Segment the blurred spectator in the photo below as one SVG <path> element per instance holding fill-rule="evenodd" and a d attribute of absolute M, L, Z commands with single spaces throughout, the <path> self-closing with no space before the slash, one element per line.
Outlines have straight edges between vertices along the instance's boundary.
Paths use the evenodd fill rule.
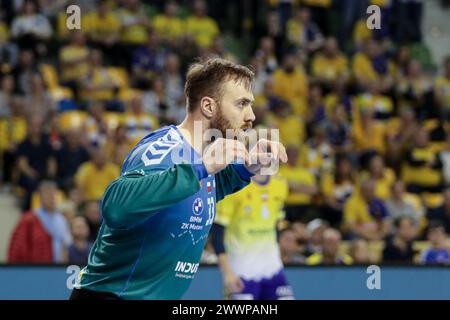
<path fill-rule="evenodd" d="M 159 118 L 162 124 L 171 123 L 167 116 L 167 112 L 169 108 L 169 105 L 167 100 L 165 83 L 163 79 L 157 76 L 152 82 L 151 89 L 144 92 L 142 97 L 145 110 L 148 113 Z"/>
<path fill-rule="evenodd" d="M 99 0 L 97 9 L 90 12 L 84 15 L 85 30 L 91 41 L 100 48 L 108 61 L 114 65 L 120 64 L 121 60 L 119 45 L 120 29 L 120 22 L 116 14 L 110 11 L 112 9 L 108 7 L 108 0 Z"/>
<path fill-rule="evenodd" d="M 392 75 L 393 71 L 393 65 L 389 60 L 382 47 L 378 42 L 373 39 L 368 39 L 363 42 L 362 50 L 354 55 L 352 59 L 352 69 L 358 85 L 363 88 L 367 86 L 369 82 L 374 81 L 379 83 L 381 92 L 385 92 L 391 88 L 393 84 L 393 79 Z"/>
<path fill-rule="evenodd" d="M 366 91 L 356 96 L 355 101 L 355 108 L 354 112 L 355 120 L 358 121 L 359 111 L 362 108 L 368 108 L 373 110 L 375 119 L 380 123 L 386 125 L 392 117 L 394 113 L 394 105 L 392 99 L 388 96 L 382 94 L 381 89 L 381 84 L 374 80 L 368 80 L 365 85 L 366 85 L 365 89 Z"/>
<path fill-rule="evenodd" d="M 214 39 L 218 35 L 220 31 L 216 21 L 211 18 L 207 16 L 207 6 L 205 1 L 201 0 L 195 0 L 193 7 L 193 15 L 190 15 L 186 20 L 186 30 L 187 34 L 191 36 L 200 47 L 206 48 L 210 47 Z"/>
<path fill-rule="evenodd" d="M 93 146 L 103 146 L 107 139 L 108 133 L 108 124 L 106 120 L 106 116 L 105 107 L 103 103 L 96 101 L 89 105 L 88 110 L 88 115 L 83 124 L 82 130 L 87 136 L 88 142 Z"/>
<path fill-rule="evenodd" d="M 92 200 L 93 201 L 88 201 L 83 204 L 83 212 L 82 214 L 86 219 L 89 229 L 89 236 L 88 241 L 93 242 L 96 240 L 99 229 L 101 225 L 101 220 L 100 205 L 98 201 Z"/>
<path fill-rule="evenodd" d="M 283 60 L 282 68 L 277 68 L 273 75 L 274 87 L 274 93 L 280 97 L 288 101 L 292 106 L 295 114 L 303 116 L 306 110 L 306 99 L 308 95 L 308 79 L 302 65 L 298 64 L 296 56 L 293 54 L 286 54 Z"/>
<path fill-rule="evenodd" d="M 59 52 L 59 60 L 61 68 L 61 84 L 68 87 L 73 91 L 76 101 L 80 99 L 79 85 L 82 80 L 87 77 L 89 70 L 89 49 L 86 44 L 86 38 L 84 32 L 75 30 L 70 32 L 70 41 L 67 45 L 62 47 Z"/>
<path fill-rule="evenodd" d="M 309 88 L 308 93 L 309 91 L 308 102 L 308 115 L 305 120 L 307 121 L 309 127 L 321 126 L 320 124 L 324 123 L 326 119 L 326 112 L 324 103 L 322 90 L 320 86 L 316 84 L 312 84 Z"/>
<path fill-rule="evenodd" d="M 278 66 L 278 64 L 275 49 L 275 44 L 273 38 L 267 36 L 260 39 L 259 46 L 256 51 L 255 56 L 261 63 L 260 67 L 261 69 L 260 71 L 269 75 L 275 71 Z"/>
<path fill-rule="evenodd" d="M 363 177 L 368 177 L 375 182 L 375 196 L 385 201 L 390 197 L 391 192 L 391 188 L 394 183 L 396 179 L 395 174 L 393 170 L 385 166 L 383 158 L 379 155 L 375 155 L 370 158 L 368 165 L 368 171 L 362 174 Z"/>
<path fill-rule="evenodd" d="M 368 243 L 366 240 L 362 239 L 357 239 L 352 241 L 349 250 L 349 254 L 353 261 L 353 264 L 360 264 L 367 265 L 372 263 L 372 258 L 370 254 Z"/>
<path fill-rule="evenodd" d="M 68 263 L 80 266 L 84 266 L 87 262 L 88 257 L 93 243 L 89 241 L 89 229 L 86 220 L 83 216 L 76 216 L 71 221 L 71 231 L 73 242 L 68 249 Z"/>
<path fill-rule="evenodd" d="M 121 41 L 126 47 L 123 52 L 125 55 L 125 59 L 130 57 L 125 53 L 130 49 L 137 45 L 142 45 L 147 41 L 148 33 L 149 28 L 151 27 L 143 6 L 140 0 L 123 0 L 123 6 L 118 12 L 118 16 L 120 21 L 121 27 Z"/>
<path fill-rule="evenodd" d="M 133 52 L 132 63 L 132 71 L 133 81 L 138 88 L 143 89 L 147 89 L 152 79 L 154 79 L 156 75 L 164 69 L 164 65 L 168 51 L 161 45 L 159 36 L 156 32 L 152 31 L 149 35 L 145 45 L 139 47 Z"/>
<path fill-rule="evenodd" d="M 390 198 L 386 200 L 386 205 L 390 218 L 395 221 L 403 217 L 408 217 L 413 221 L 415 225 L 419 226 L 423 217 L 424 213 L 424 209 L 419 198 L 415 195 L 406 193 L 405 190 L 404 183 L 398 179 L 391 187 L 391 194 Z"/>
<path fill-rule="evenodd" d="M 296 9 L 294 13 L 294 17 L 287 22 L 287 37 L 290 43 L 296 48 L 300 49 L 305 50 L 310 53 L 318 49 L 322 46 L 324 41 L 323 36 L 321 32 L 315 23 L 311 21 L 311 13 L 309 8 L 301 7 Z"/>
<path fill-rule="evenodd" d="M 281 258 L 284 264 L 303 264 L 305 261 L 305 257 L 300 254 L 298 244 L 296 240 L 295 232 L 291 228 L 286 228 L 280 232 L 279 237 L 279 242 Z"/>
<path fill-rule="evenodd" d="M 166 90 L 165 92 L 168 105 L 168 109 L 165 116 L 167 119 L 171 119 L 172 123 L 180 123 L 184 118 L 186 114 L 185 105 L 184 84 L 183 80 L 181 76 L 180 63 L 178 56 L 175 54 L 170 54 L 166 57 L 165 64 L 165 72 L 163 76 Z"/>
<path fill-rule="evenodd" d="M 421 260 L 422 264 L 450 264 L 450 257 L 446 247 L 446 240 L 447 236 L 445 232 L 445 229 L 442 223 L 437 221 L 430 221 L 428 227 L 428 233 L 427 235 L 428 239 L 431 243 L 431 247 L 427 249 L 422 253 Z"/>
<path fill-rule="evenodd" d="M 443 203 L 442 205 L 435 208 L 429 208 L 427 211 L 426 215 L 428 220 L 431 221 L 435 221 L 439 222 L 444 226 L 445 230 L 449 235 L 450 233 L 450 189 L 446 188 L 443 192 Z"/>
<path fill-rule="evenodd" d="M 325 40 L 323 50 L 315 54 L 312 60 L 311 71 L 311 75 L 321 83 L 331 88 L 332 83 L 337 80 L 344 82 L 346 81 L 349 75 L 347 58 L 340 51 L 336 40 L 333 36 Z"/>
<path fill-rule="evenodd" d="M 82 90 L 82 100 L 103 102 L 110 101 L 115 98 L 115 93 L 118 87 L 118 84 L 109 72 L 107 67 L 103 66 L 103 53 L 99 50 L 91 50 L 89 56 L 88 64 L 89 68 L 85 76 L 81 82 Z"/>
<path fill-rule="evenodd" d="M 434 88 L 434 95 L 437 103 L 440 109 L 440 115 L 445 119 L 449 119 L 450 111 L 450 56 L 447 56 L 444 61 L 443 71 L 443 75 L 439 76 L 435 81 Z"/>
<path fill-rule="evenodd" d="M 443 149 L 439 154 L 440 161 L 442 162 L 443 170 L 443 174 L 444 182 L 446 186 L 450 186 L 450 133 L 447 133 L 446 138 L 446 143 Z"/>
<path fill-rule="evenodd" d="M 335 229 L 329 228 L 323 232 L 322 237 L 322 249 L 320 253 L 318 252 L 313 254 L 307 258 L 306 263 L 308 265 L 348 265 L 353 263 L 353 259 L 348 255 L 342 255 L 339 253 L 339 249 L 341 242 L 341 235 L 339 231 Z"/>
<path fill-rule="evenodd" d="M 85 162 L 89 160 L 89 156 L 88 152 L 84 146 L 82 145 L 81 138 L 82 133 L 77 129 L 71 129 L 66 132 L 64 139 L 65 142 L 60 150 L 56 153 L 56 157 L 58 165 L 58 171 L 57 175 L 59 184 L 64 188 L 68 187 L 73 181 L 73 177 L 77 171 L 78 168 Z"/>
<path fill-rule="evenodd" d="M 286 201 L 286 219 L 293 222 L 311 215 L 312 203 L 312 198 L 318 191 L 317 183 L 315 177 L 306 169 L 298 164 L 299 150 L 297 146 L 293 145 L 289 145 L 287 148 L 288 159 L 289 157 L 288 163 L 280 168 L 280 174 L 286 178 L 289 186 L 289 194 Z"/>
<path fill-rule="evenodd" d="M 20 143 L 26 138 L 27 132 L 27 123 L 25 115 L 25 106 L 23 96 L 12 96 L 10 102 L 10 115 L 4 118 L 0 118 L 0 151 L 2 155 L 2 162 L 3 170 L 2 174 L 3 178 L 3 182 L 8 183 L 15 181 L 16 170 L 17 148 Z"/>
<path fill-rule="evenodd" d="M 438 117 L 439 115 L 438 111 L 434 103 L 433 90 L 433 84 L 430 78 L 423 72 L 421 63 L 417 60 L 410 60 L 408 64 L 406 75 L 398 80 L 396 87 L 400 107 L 407 106 L 413 107 L 417 114 L 418 118 L 422 120 L 426 118 Z"/>
<path fill-rule="evenodd" d="M 55 113 L 57 110 L 57 105 L 46 88 L 42 76 L 39 74 L 35 74 L 31 80 L 31 90 L 26 98 L 26 112 L 29 117 L 33 115 L 37 115 L 46 121 L 49 120 L 51 114 Z"/>
<path fill-rule="evenodd" d="M 13 76 L 9 74 L 6 74 L 1 77 L 0 94 L 0 118 L 5 118 L 11 115 L 11 106 L 14 93 L 14 87 L 15 85 Z"/>
<path fill-rule="evenodd" d="M 45 181 L 39 187 L 42 206 L 35 212 L 28 212 L 24 214 L 18 223 L 10 241 L 8 260 L 9 263 L 63 263 L 67 262 L 67 248 L 71 244 L 72 240 L 68 223 L 64 216 L 60 213 L 56 207 L 56 196 L 57 188 L 54 183 Z"/>
<path fill-rule="evenodd" d="M 309 237 L 306 248 L 305 253 L 306 257 L 316 253 L 321 253 L 322 249 L 323 239 L 323 232 L 329 228 L 329 224 L 325 221 L 317 218 L 312 220 L 307 224 L 306 229 L 309 234 Z"/>
<path fill-rule="evenodd" d="M 14 76 L 15 85 L 14 85 L 16 92 L 27 95 L 31 93 L 32 85 L 32 79 L 38 72 L 36 64 L 35 56 L 32 50 L 25 49 L 20 51 L 19 62 L 16 66 L 12 71 L 12 75 Z"/>
<path fill-rule="evenodd" d="M 110 182 L 119 176 L 119 168 L 114 164 L 108 161 L 104 150 L 99 148 L 93 150 L 91 160 L 82 164 L 78 169 L 75 175 L 75 182 L 80 192 L 81 198 L 87 201 L 94 200 L 100 200 L 106 188 Z"/>
<path fill-rule="evenodd" d="M 383 251 L 383 263 L 409 264 L 413 263 L 414 252 L 412 246 L 412 242 L 415 238 L 417 233 L 417 226 L 411 218 L 407 217 L 402 217 L 394 221 L 394 225 L 396 229 L 396 231 L 392 237 L 386 241 L 385 247 Z"/>
<path fill-rule="evenodd" d="M 17 40 L 20 47 L 22 48 L 35 49 L 42 54 L 46 53 L 46 49 L 38 46 L 40 44 L 51 37 L 53 31 L 48 19 L 43 15 L 38 13 L 37 10 L 35 1 L 25 0 L 22 9 L 19 15 L 14 18 L 11 25 L 11 36 Z"/>
<path fill-rule="evenodd" d="M 319 178 L 322 173 L 331 170 L 333 158 L 332 149 L 330 145 L 326 139 L 326 127 L 325 123 L 320 123 L 311 127 L 312 134 L 311 138 L 307 142 L 303 149 L 302 157 L 301 162 L 304 165 L 314 174 L 316 178 Z"/>
<path fill-rule="evenodd" d="M 321 183 L 321 190 L 323 197 L 324 195 L 325 206 L 322 211 L 325 219 L 330 222 L 332 226 L 337 226 L 341 224 L 344 205 L 348 199 L 353 194 L 355 187 L 355 172 L 351 160 L 347 157 L 341 156 L 336 159 L 336 167 L 333 172 L 326 172 L 322 174 Z"/>
<path fill-rule="evenodd" d="M 164 9 L 164 13 L 155 16 L 152 23 L 154 30 L 161 38 L 165 43 L 172 46 L 176 46 L 177 40 L 183 35 L 185 31 L 185 27 L 184 22 L 177 16 L 178 4 L 174 1 L 168 1 L 165 5 Z"/>
<path fill-rule="evenodd" d="M 273 126 L 279 130 L 280 139 L 283 144 L 288 145 L 295 145 L 300 146 L 305 138 L 305 128 L 302 119 L 297 115 L 293 114 L 292 106 L 286 101 L 282 100 L 272 101 L 274 104 L 269 119 Z M 265 87 L 270 87 L 270 79 Z"/>
<path fill-rule="evenodd" d="M 385 130 L 383 126 L 375 121 L 375 116 L 374 111 L 369 108 L 360 108 L 360 121 L 353 122 L 352 131 L 352 138 L 354 146 L 354 150 L 358 152 L 362 158 L 363 157 L 374 152 L 377 152 L 384 155 L 385 149 Z"/>
<path fill-rule="evenodd" d="M 35 190 L 42 179 L 49 178 L 55 178 L 57 171 L 57 164 L 54 152 L 50 144 L 47 136 L 42 132 L 43 124 L 42 119 L 37 116 L 33 116 L 30 120 L 27 126 L 27 138 L 17 146 L 17 163 L 19 171 L 19 186 L 23 188 L 25 192 L 24 210 L 28 210 L 30 208 L 31 194 Z"/>
<path fill-rule="evenodd" d="M 107 142 L 105 146 L 105 150 L 107 157 L 110 161 L 118 166 L 121 166 L 129 152 L 131 151 L 134 146 L 134 144 L 128 137 L 126 128 L 122 125 L 119 125 L 109 137 Z"/>
<path fill-rule="evenodd" d="M 402 179 L 405 183 L 409 192 L 418 193 L 428 192 L 431 193 L 439 193 L 442 189 L 443 184 L 442 163 L 440 158 L 434 148 L 430 144 L 428 131 L 422 127 L 415 135 L 414 145 L 406 151 L 403 162 Z"/>
<path fill-rule="evenodd" d="M 409 148 L 412 144 L 416 135 L 420 128 L 420 126 L 415 116 L 414 111 L 410 108 L 402 108 L 399 113 L 399 119 L 391 121 L 391 123 L 386 129 L 386 160 L 393 166 L 398 169 L 400 166 L 405 149 Z"/>
<path fill-rule="evenodd" d="M 124 122 L 123 124 L 126 131 L 127 136 L 130 140 L 133 145 L 143 138 L 145 135 L 159 127 L 158 118 L 148 113 L 144 112 L 144 110 L 141 96 L 136 96 L 130 99 L 127 112 L 124 115 Z"/>
<path fill-rule="evenodd" d="M 327 140 L 330 144 L 333 149 L 333 154 L 347 153 L 351 152 L 351 128 L 349 123 L 347 119 L 345 108 L 343 104 L 338 103 L 333 109 L 332 113 L 329 119 L 326 123 L 326 130 Z"/>
<path fill-rule="evenodd" d="M 381 240 L 387 235 L 390 226 L 388 213 L 386 208 L 384 202 L 375 196 L 375 182 L 371 179 L 366 179 L 361 182 L 359 189 L 355 191 L 345 204 L 344 209 L 344 218 L 343 225 L 344 229 L 347 233 L 347 237 L 352 238 L 356 236 L 369 240 Z"/>

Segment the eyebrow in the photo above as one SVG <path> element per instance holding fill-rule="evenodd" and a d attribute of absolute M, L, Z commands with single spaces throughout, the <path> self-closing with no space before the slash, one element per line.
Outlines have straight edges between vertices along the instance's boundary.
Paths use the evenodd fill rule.
<path fill-rule="evenodd" d="M 244 98 L 246 97 L 242 98 L 241 98 L 236 101 L 237 103 L 242 102 L 249 103 L 253 103 L 254 101 L 254 99 Z"/>

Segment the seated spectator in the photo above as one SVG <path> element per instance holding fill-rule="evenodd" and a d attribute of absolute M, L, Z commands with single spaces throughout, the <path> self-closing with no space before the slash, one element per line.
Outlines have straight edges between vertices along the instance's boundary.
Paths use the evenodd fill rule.
<path fill-rule="evenodd" d="M 309 8 L 303 7 L 299 7 L 294 13 L 294 17 L 290 19 L 287 23 L 287 37 L 291 45 L 295 47 L 300 49 L 305 50 L 309 53 L 313 52 L 320 48 L 323 44 L 324 39 L 320 29 L 319 29 L 315 23 L 311 21 L 311 13 Z"/>
<path fill-rule="evenodd" d="M 21 48 L 28 48 L 42 51 L 41 54 L 45 54 L 46 52 L 42 50 L 42 46 L 39 45 L 50 38 L 53 32 L 51 25 L 46 16 L 39 13 L 38 12 L 35 1 L 28 0 L 23 3 L 22 11 L 13 19 L 11 26 L 11 36 L 17 40 Z"/>
<path fill-rule="evenodd" d="M 428 131 L 422 127 L 415 135 L 414 145 L 408 149 L 406 151 L 404 158 L 402 172 L 402 180 L 406 183 L 408 192 L 419 193 L 427 192 L 436 194 L 441 192 L 443 185 L 442 162 L 437 152 L 430 144 Z"/>
<path fill-rule="evenodd" d="M 375 181 L 375 196 L 385 201 L 390 197 L 391 192 L 391 188 L 396 179 L 395 173 L 392 169 L 385 166 L 384 160 L 381 156 L 376 154 L 370 158 L 368 165 L 368 172 L 363 172 L 362 177 L 368 177 Z"/>
<path fill-rule="evenodd" d="M 313 174 L 307 169 L 299 165 L 298 162 L 299 151 L 297 146 L 291 145 L 287 147 L 288 163 L 280 168 L 280 174 L 286 178 L 289 186 L 289 194 L 286 201 L 286 219 L 292 222 L 306 217 L 311 214 L 312 204 L 312 197 L 318 192 L 318 188 L 316 180 Z"/>
<path fill-rule="evenodd" d="M 386 236 L 390 228 L 389 216 L 386 208 L 384 202 L 375 196 L 375 182 L 370 179 L 366 179 L 361 182 L 359 189 L 346 201 L 344 208 L 343 230 L 346 232 L 346 236 L 350 238 L 359 237 L 369 240 L 381 240 Z"/>
<path fill-rule="evenodd" d="M 307 108 L 308 86 L 308 78 L 302 64 L 298 63 L 297 58 L 294 54 L 286 54 L 284 57 L 282 66 L 276 69 L 273 74 L 273 80 L 274 86 L 273 91 L 278 96 L 289 102 L 292 106 L 294 114 L 302 116 L 306 115 Z"/>
<path fill-rule="evenodd" d="M 359 121 L 360 109 L 363 108 L 368 108 L 374 111 L 374 118 L 381 124 L 385 126 L 387 125 L 394 114 L 394 103 L 390 97 L 381 93 L 381 84 L 374 80 L 371 80 L 366 83 L 365 91 L 355 97 L 354 121 Z"/>
<path fill-rule="evenodd" d="M 329 87 L 337 80 L 341 81 L 346 82 L 349 75 L 348 68 L 348 61 L 346 57 L 340 51 L 336 39 L 332 37 L 326 39 L 324 46 L 322 51 L 316 54 L 312 60 L 312 76 L 316 78 L 321 83 Z"/>
<path fill-rule="evenodd" d="M 8 263 L 63 263 L 67 262 L 67 248 L 72 242 L 69 225 L 62 213 L 56 208 L 56 197 L 57 187 L 53 182 L 43 181 L 39 187 L 41 207 L 35 212 L 28 212 L 24 214 L 18 223 L 14 231 L 10 242 L 8 258 Z"/>
<path fill-rule="evenodd" d="M 57 105 L 46 88 L 43 78 L 40 74 L 35 74 L 32 78 L 31 86 L 31 90 L 30 94 L 26 96 L 26 113 L 28 117 L 35 115 L 39 116 L 46 121 L 50 119 L 51 115 L 56 113 L 57 109 Z"/>
<path fill-rule="evenodd" d="M 325 221 L 317 218 L 307 223 L 306 229 L 309 235 L 307 244 L 306 245 L 305 256 L 309 256 L 316 253 L 320 253 L 322 250 L 323 232 L 329 228 L 329 224 Z"/>
<path fill-rule="evenodd" d="M 341 241 L 341 235 L 339 231 L 335 229 L 329 228 L 323 232 L 322 239 L 322 249 L 320 253 L 318 252 L 313 254 L 307 258 L 306 263 L 308 265 L 349 265 L 353 263 L 353 259 L 348 255 L 341 255 L 339 252 Z"/>
<path fill-rule="evenodd" d="M 108 71 L 107 67 L 103 66 L 103 53 L 99 50 L 95 49 L 90 52 L 88 61 L 89 69 L 85 76 L 82 80 L 81 85 L 83 90 L 82 93 L 82 99 L 85 101 L 100 101 L 104 102 L 114 100 L 118 85 L 118 84 Z"/>
<path fill-rule="evenodd" d="M 17 161 L 19 173 L 19 179 L 18 183 L 25 191 L 24 210 L 29 210 L 31 203 L 31 197 L 32 193 L 37 187 L 40 181 L 47 178 L 55 178 L 57 170 L 57 165 L 54 152 L 50 144 L 47 136 L 42 132 L 43 124 L 42 119 L 37 116 L 31 118 L 27 127 L 28 129 L 27 137 L 17 148 Z"/>
<path fill-rule="evenodd" d="M 278 100 L 273 107 L 272 112 L 268 117 L 273 127 L 278 129 L 280 137 L 281 142 L 285 145 L 296 145 L 300 146 L 304 142 L 305 136 L 305 128 L 303 122 L 300 117 L 294 114 L 291 106 L 288 102 L 283 100 Z"/>
<path fill-rule="evenodd" d="M 193 7 L 193 15 L 190 15 L 186 20 L 186 33 L 194 39 L 197 45 L 203 48 L 207 48 L 211 46 L 215 37 L 218 35 L 220 31 L 216 21 L 208 16 L 207 15 L 207 6 L 205 1 L 201 0 L 195 0 Z"/>
<path fill-rule="evenodd" d="M 450 133 L 447 133 L 446 137 L 446 141 L 444 149 L 439 153 L 439 157 L 442 163 L 443 169 L 443 174 L 444 182 L 446 186 L 450 186 Z"/>
<path fill-rule="evenodd" d="M 351 130 L 350 123 L 348 122 L 344 104 L 338 103 L 333 109 L 331 114 L 328 119 L 326 123 L 326 130 L 327 140 L 330 144 L 333 149 L 333 154 L 346 153 L 351 152 L 351 142 L 350 138 L 351 134 Z"/>
<path fill-rule="evenodd" d="M 400 107 L 407 106 L 411 106 L 416 112 L 419 119 L 432 118 L 437 118 L 439 115 L 437 108 L 435 108 L 433 93 L 433 83 L 429 77 L 425 74 L 419 61 L 415 60 L 410 60 L 408 64 L 407 72 L 405 76 L 399 79 L 396 85 L 396 89 L 398 97 L 398 103 Z"/>
<path fill-rule="evenodd" d="M 97 201 L 88 201 L 83 204 L 83 209 L 82 214 L 86 219 L 89 229 L 89 241 L 93 242 L 96 240 L 99 229 L 101 225 L 102 217 L 101 219 L 100 207 L 100 203 Z"/>
<path fill-rule="evenodd" d="M 168 52 L 161 44 L 159 36 L 155 31 L 149 33 L 148 39 L 144 45 L 137 48 L 134 50 L 132 58 L 132 73 L 131 73 L 134 85 L 140 89 L 144 89 L 148 88 L 151 82 L 156 76 L 159 73 L 164 69 L 164 63 Z"/>
<path fill-rule="evenodd" d="M 119 47 L 118 43 L 120 34 L 120 22 L 117 16 L 108 6 L 108 0 L 99 0 L 97 9 L 85 14 L 83 20 L 85 28 L 90 40 L 98 46 L 102 51 L 107 59 L 110 59 L 110 62 L 115 65 L 119 64 L 121 59 Z"/>
<path fill-rule="evenodd" d="M 366 240 L 362 239 L 357 239 L 352 241 L 349 250 L 349 254 L 352 259 L 354 264 L 361 264 L 366 265 L 371 263 L 373 259 L 372 258 L 369 249 L 368 243 Z"/>
<path fill-rule="evenodd" d="M 13 178 L 16 174 L 16 170 L 15 166 L 17 158 L 17 149 L 21 142 L 23 142 L 27 135 L 27 122 L 25 112 L 25 104 L 22 96 L 12 96 L 10 104 L 8 104 L 8 109 L 10 109 L 10 115 L 4 118 L 0 118 L 0 152 L 2 155 L 3 182 L 8 183 L 12 182 Z"/>
<path fill-rule="evenodd" d="M 351 160 L 345 156 L 339 156 L 336 161 L 334 172 L 324 172 L 321 176 L 321 192 L 325 202 L 322 211 L 325 219 L 333 226 L 338 226 L 342 223 L 344 205 L 348 198 L 353 194 L 356 183 L 356 175 Z"/>
<path fill-rule="evenodd" d="M 404 182 L 397 180 L 391 187 L 391 194 L 390 198 L 386 202 L 386 206 L 390 217 L 394 221 L 403 217 L 407 217 L 414 221 L 414 223 L 419 227 L 424 214 L 424 209 L 419 198 L 416 195 L 407 193 L 405 191 Z"/>
<path fill-rule="evenodd" d="M 353 122 L 352 129 L 352 139 L 354 151 L 358 152 L 362 157 L 366 155 L 375 151 L 380 154 L 384 155 L 385 151 L 385 130 L 384 126 L 377 122 L 375 119 L 373 110 L 369 108 L 361 108 L 360 111 L 360 121 Z"/>
<path fill-rule="evenodd" d="M 385 92 L 391 88 L 393 84 L 393 65 L 389 60 L 381 44 L 373 39 L 365 39 L 362 44 L 362 50 L 354 55 L 352 61 L 352 69 L 358 85 L 363 88 L 367 86 L 370 81 L 377 81 L 380 85 L 380 91 Z"/>
<path fill-rule="evenodd" d="M 88 63 L 89 57 L 89 49 L 86 43 L 86 39 L 85 34 L 81 31 L 72 31 L 70 35 L 70 42 L 65 46 L 60 49 L 59 56 L 59 61 L 61 65 L 61 82 L 64 86 L 68 86 L 73 92 L 76 100 L 80 99 L 79 87 L 81 82 L 89 74 L 89 67 Z"/>
<path fill-rule="evenodd" d="M 431 243 L 431 247 L 425 250 L 422 254 L 420 262 L 423 264 L 433 265 L 438 264 L 450 264 L 450 258 L 449 253 L 446 246 L 447 234 L 445 233 L 445 229 L 442 223 L 438 221 L 430 221 L 428 227 L 428 231 L 427 238 Z"/>
<path fill-rule="evenodd" d="M 15 88 L 14 77 L 10 74 L 4 74 L 1 76 L 0 91 L 0 119 L 3 119 L 9 117 L 11 113 L 11 106 L 14 95 Z"/>
<path fill-rule="evenodd" d="M 395 231 L 394 235 L 386 241 L 384 250 L 383 251 L 383 263 L 398 264 L 413 264 L 414 252 L 412 247 L 412 243 L 415 238 L 417 234 L 417 226 L 411 218 L 407 217 L 402 217 L 394 221 Z"/>
<path fill-rule="evenodd" d="M 159 127 L 159 123 L 158 118 L 144 111 L 143 100 L 141 96 L 135 96 L 130 99 L 127 110 L 123 117 L 123 125 L 126 131 L 127 136 L 130 140 L 133 145 L 140 141 L 144 136 L 151 132 L 155 130 Z"/>
<path fill-rule="evenodd" d="M 123 7 L 119 9 L 117 13 L 120 23 L 121 38 L 120 42 L 128 47 L 128 49 L 134 46 L 144 44 L 148 36 L 148 32 L 151 27 L 150 23 L 144 8 L 143 3 L 139 0 L 128 0 L 123 3 Z M 125 58 L 129 58 L 126 55 Z"/>
<path fill-rule="evenodd" d="M 89 160 L 89 155 L 87 150 L 82 144 L 81 138 L 82 132 L 77 129 L 69 129 L 65 135 L 65 142 L 60 150 L 56 153 L 56 157 L 58 165 L 58 171 L 57 175 L 60 186 L 64 188 L 69 186 L 73 181 L 73 177 L 80 166 L 85 162 Z"/>
<path fill-rule="evenodd" d="M 444 117 L 445 119 L 449 119 L 450 109 L 450 56 L 446 56 L 444 62 L 444 74 L 435 80 L 434 89 L 434 95 L 436 99 L 438 106 L 440 110 L 440 115 Z"/>
<path fill-rule="evenodd" d="M 289 228 L 285 228 L 287 229 L 282 230 L 279 235 L 279 239 L 280 253 L 283 264 L 304 264 L 305 260 L 304 256 L 300 254 L 299 248 L 295 234 L 293 230 Z"/>
<path fill-rule="evenodd" d="M 450 188 L 446 188 L 443 192 L 443 203 L 442 205 L 435 208 L 429 208 L 427 211 L 426 215 L 428 220 L 431 221 L 439 221 L 444 226 L 445 230 L 449 235 L 450 233 Z"/>
<path fill-rule="evenodd" d="M 185 26 L 183 20 L 177 16 L 178 4 L 174 1 L 168 1 L 165 5 L 164 12 L 155 16 L 152 23 L 155 32 L 159 35 L 166 45 L 176 45 L 176 41 L 182 36 L 185 31 Z"/>
<path fill-rule="evenodd" d="M 126 130 L 123 125 L 119 125 L 108 138 L 108 140 L 105 146 L 105 150 L 107 158 L 113 163 L 120 167 L 123 163 L 127 155 L 131 151 L 135 144 L 129 138 Z"/>
<path fill-rule="evenodd" d="M 91 160 L 82 164 L 78 169 L 75 175 L 75 182 L 82 198 L 86 201 L 95 200 L 100 200 L 102 197 L 105 190 L 111 181 L 118 177 L 120 173 L 117 166 L 107 160 L 105 152 L 103 149 L 97 148 L 92 153 Z"/>
<path fill-rule="evenodd" d="M 93 243 L 89 239 L 89 228 L 85 218 L 82 216 L 77 216 L 70 221 L 71 225 L 71 231 L 73 242 L 68 249 L 68 263 L 80 266 L 84 266 L 87 262 L 88 257 Z"/>

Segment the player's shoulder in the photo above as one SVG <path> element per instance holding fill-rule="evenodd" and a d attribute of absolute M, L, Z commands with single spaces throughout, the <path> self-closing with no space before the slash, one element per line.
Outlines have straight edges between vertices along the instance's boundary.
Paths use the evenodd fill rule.
<path fill-rule="evenodd" d="M 176 147 L 181 145 L 183 141 L 182 137 L 175 126 L 165 126 L 146 135 L 134 148 L 130 153 L 125 161 L 121 173 L 133 171 L 147 171 L 147 169 L 153 170 L 158 168 L 165 169 L 173 165 L 170 155 L 171 151 Z"/>

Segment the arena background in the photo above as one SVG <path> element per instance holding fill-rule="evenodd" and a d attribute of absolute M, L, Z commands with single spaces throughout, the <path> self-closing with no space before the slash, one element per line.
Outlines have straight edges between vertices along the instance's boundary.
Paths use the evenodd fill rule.
<path fill-rule="evenodd" d="M 390 0 L 277 0 L 192 1 L 86 0 L 80 1 L 50 0 L 30 1 L 1 1 L 0 14 L 0 165 L 0 299 L 64 299 L 68 296 L 66 265 L 84 265 L 88 250 L 78 249 L 94 240 L 101 219 L 98 202 L 108 182 L 118 175 L 123 158 L 135 142 L 147 132 L 164 125 L 179 122 L 184 116 L 184 71 L 197 56 L 216 55 L 252 66 L 256 72 L 254 109 L 257 117 L 256 126 L 278 128 L 283 142 L 297 161 L 281 168 L 288 181 L 306 186 L 302 192 L 292 190 L 286 205 L 287 219 L 280 223 L 280 245 L 288 276 L 298 299 L 434 299 L 448 299 L 450 251 L 450 137 L 449 133 L 450 87 L 450 1 Z M 17 228 L 27 212 L 38 210 L 44 201 L 55 201 L 70 225 L 75 245 L 56 261 L 48 261 L 48 249 L 34 244 L 41 238 L 26 238 Z M 221 280 L 211 245 L 206 246 L 200 270 L 185 299 L 219 299 L 223 296 Z M 323 245 L 321 234 L 326 227 L 339 229 L 342 239 L 333 240 L 340 266 L 318 266 Z M 381 265 L 381 290 L 369 290 L 367 265 Z M 381 29 L 368 30 L 366 8 L 375 4 L 381 11 Z M 348 228 L 348 222 L 353 219 L 378 227 L 363 235 Z M 43 200 L 37 190 L 42 181 L 53 181 L 58 188 Z M 68 30 L 77 20 L 65 11 L 71 4 L 81 8 L 80 30 Z M 365 198 L 363 189 L 374 182 L 374 195 Z"/>

